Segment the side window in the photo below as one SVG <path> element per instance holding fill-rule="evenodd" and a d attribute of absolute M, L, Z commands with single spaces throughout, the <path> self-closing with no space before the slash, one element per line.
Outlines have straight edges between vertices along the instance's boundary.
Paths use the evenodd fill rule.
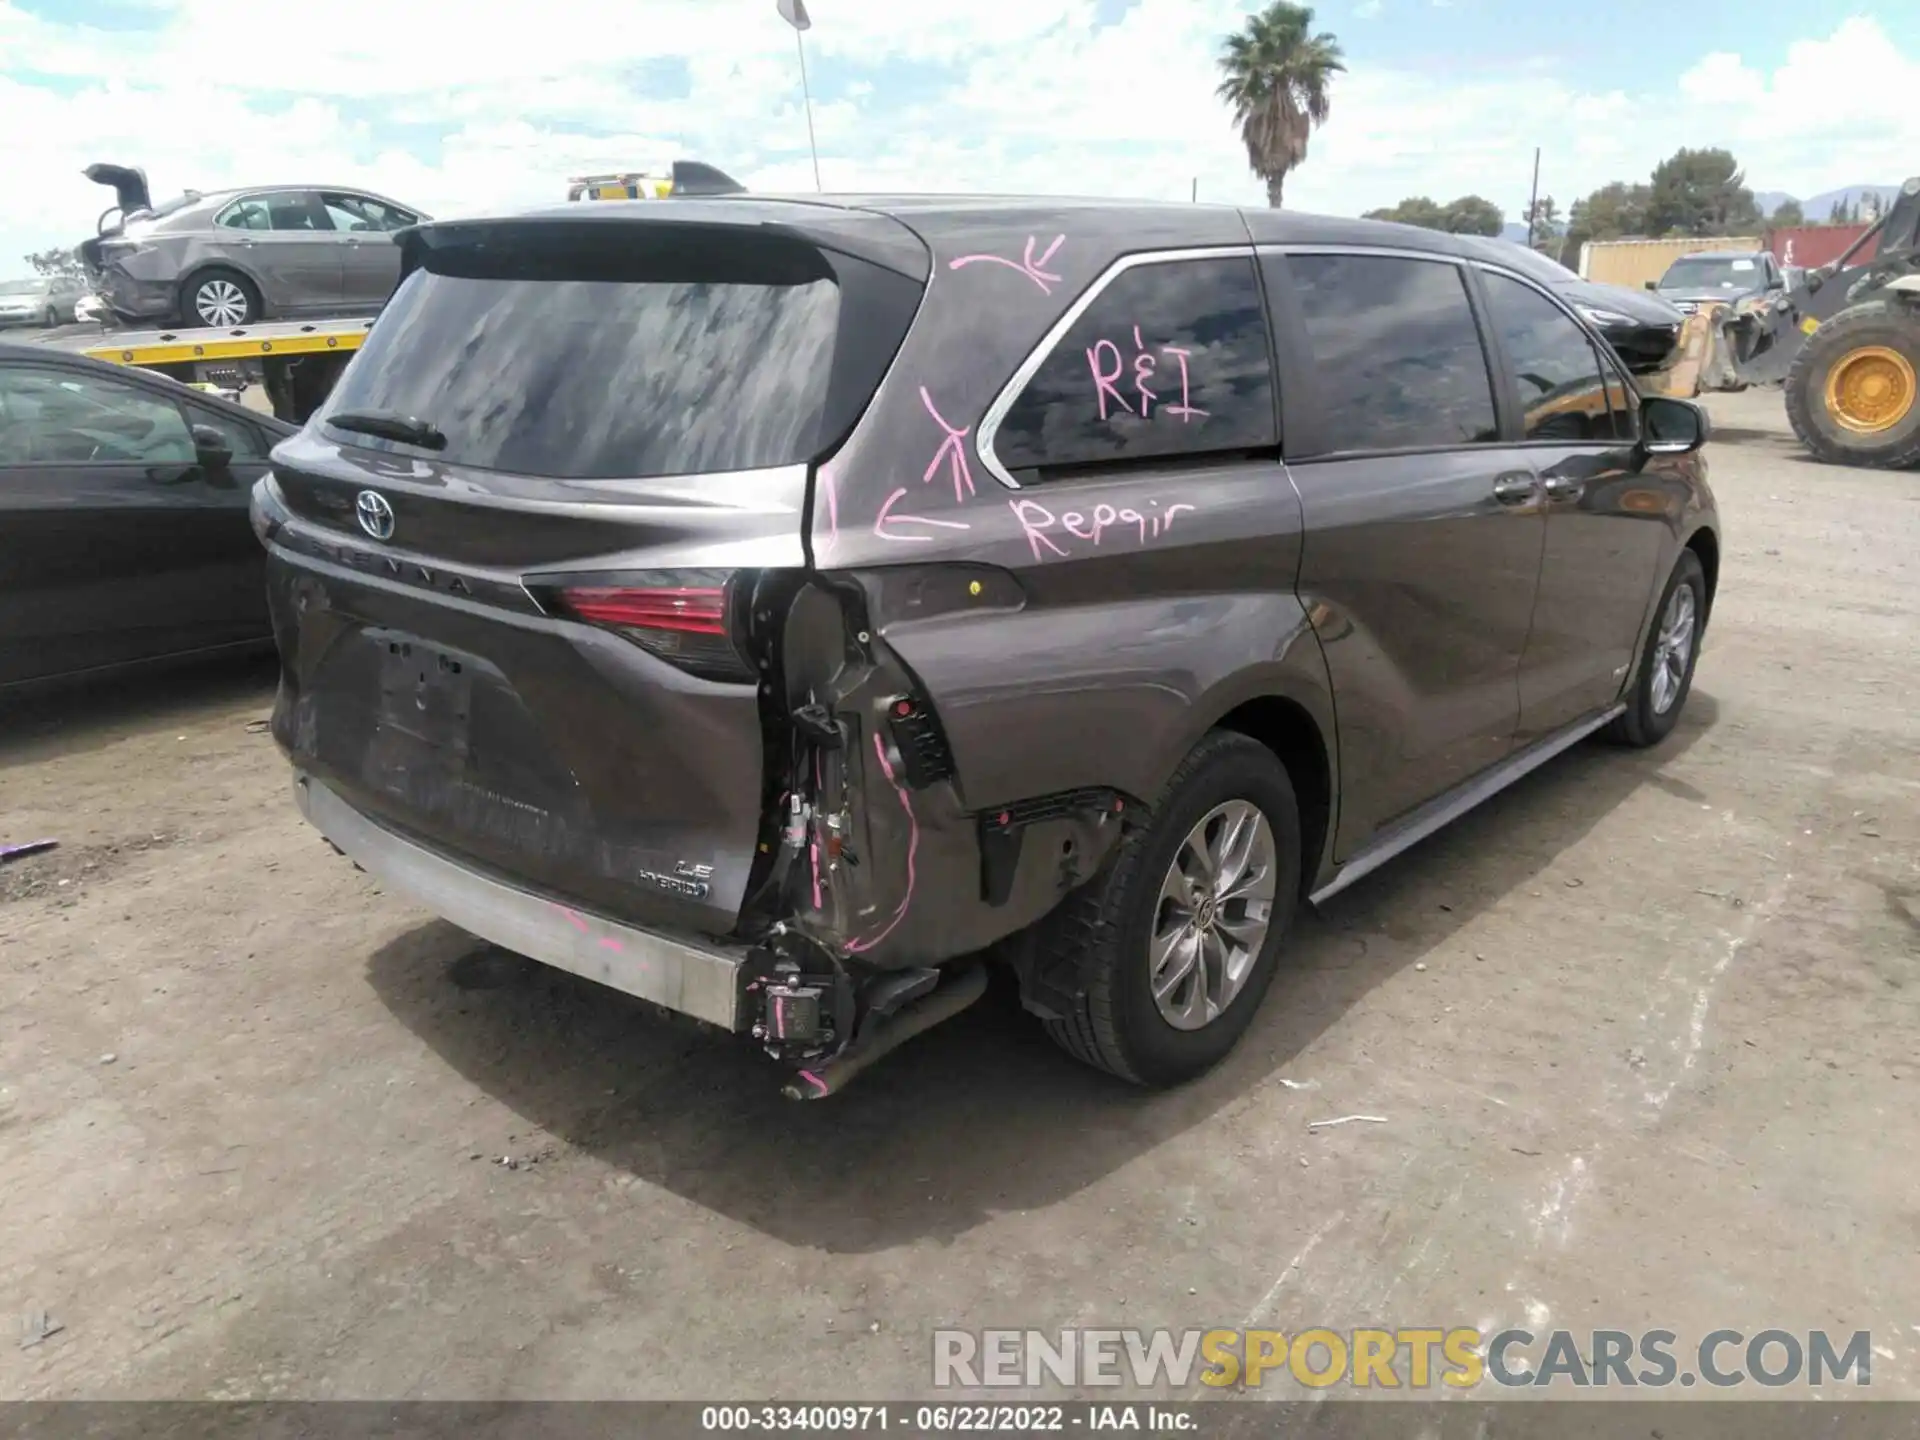
<path fill-rule="evenodd" d="M 1613 420 L 1597 357 L 1586 333 L 1569 317 L 1533 288 L 1497 273 L 1483 272 L 1493 319 L 1514 374 L 1523 408 L 1525 436 L 1528 440 L 1580 442 L 1613 438 Z"/>
<path fill-rule="evenodd" d="M 187 423 L 179 406 L 139 388 L 84 373 L 10 366 L 0 368 L 0 406 L 7 420 L 0 438 L 0 460 L 10 464 L 189 464 L 196 456 Z"/>
<path fill-rule="evenodd" d="M 354 232 L 386 232 L 398 230 L 415 223 L 415 217 L 370 197 L 344 192 L 323 192 L 320 197 L 336 230 Z"/>
<path fill-rule="evenodd" d="M 189 418 L 191 425 L 208 427 L 218 431 L 225 437 L 236 461 L 264 460 L 268 449 L 258 428 L 224 414 L 195 406 L 189 406 Z"/>
<path fill-rule="evenodd" d="M 215 223 L 220 227 L 264 231 L 272 228 L 268 207 L 264 199 L 257 197 L 244 197 L 235 201 L 219 214 Z"/>
<path fill-rule="evenodd" d="M 1299 254 L 1285 261 L 1300 303 L 1313 356 L 1326 452 L 1445 447 L 1497 441 L 1499 433 L 1487 360 L 1460 266 L 1445 262 L 1359 254 Z"/>
<path fill-rule="evenodd" d="M 1278 442 L 1264 308 L 1251 256 L 1139 264 L 1116 275 L 1060 340 L 1002 419 L 993 443 L 998 460 L 1011 471 L 1271 448 Z"/>
<path fill-rule="evenodd" d="M 334 227 L 326 212 L 319 204 L 317 197 L 308 192 L 285 192 L 266 197 L 271 227 L 274 231 L 328 231 Z"/>

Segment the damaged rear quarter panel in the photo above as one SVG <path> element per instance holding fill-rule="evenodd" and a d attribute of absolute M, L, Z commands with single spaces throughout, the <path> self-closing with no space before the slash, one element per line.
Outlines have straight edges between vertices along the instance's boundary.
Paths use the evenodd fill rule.
<path fill-rule="evenodd" d="M 1044 206 L 1025 212 L 902 214 L 934 251 L 933 281 L 900 354 L 854 434 L 817 476 L 810 538 L 822 585 L 838 594 L 847 645 L 870 658 L 871 674 L 835 686 L 834 710 L 857 730 L 844 749 L 857 874 L 829 867 L 815 907 L 810 868 L 800 907 L 827 941 L 876 965 L 924 963 L 965 953 L 1030 924 L 1094 871 L 1194 742 L 1238 703 L 1279 694 L 1307 709 L 1333 752 L 1332 708 L 1322 659 L 1294 588 L 1302 545 L 1300 501 L 1279 458 L 1173 462 L 1010 489 L 980 460 L 980 420 L 1023 361 L 1093 280 L 1131 251 L 1248 246 L 1237 212 L 1169 207 L 1164 224 L 1142 224 L 1140 210 Z M 906 780 L 884 707 L 903 691 L 928 699 L 951 754 L 951 776 L 919 789 Z M 1063 794 L 1077 797 L 1075 815 L 1028 826 L 1007 895 L 985 897 L 980 818 Z M 1102 794 L 1122 809 L 1099 814 Z"/>

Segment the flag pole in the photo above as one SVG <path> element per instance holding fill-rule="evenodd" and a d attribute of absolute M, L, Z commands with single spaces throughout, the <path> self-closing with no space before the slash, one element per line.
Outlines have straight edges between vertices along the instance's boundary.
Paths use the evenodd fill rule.
<path fill-rule="evenodd" d="M 810 149 L 817 193 L 822 192 L 818 156 L 805 61 L 803 32 L 799 26 L 795 26 L 796 43 L 798 50 Z"/>

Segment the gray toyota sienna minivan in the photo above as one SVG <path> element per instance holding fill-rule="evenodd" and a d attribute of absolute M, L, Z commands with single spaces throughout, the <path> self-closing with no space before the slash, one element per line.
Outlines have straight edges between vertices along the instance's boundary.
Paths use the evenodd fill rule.
<path fill-rule="evenodd" d="M 1024 199 L 733 197 L 427 224 L 404 234 L 403 281 L 321 412 L 277 449 L 254 498 L 283 670 L 273 722 L 306 817 L 346 856 L 436 913 L 499 945 L 751 1038 L 786 1067 L 789 1094 L 829 1095 L 878 1055 L 979 996 L 983 953 L 1006 961 L 1030 1010 L 1080 1059 L 1149 1086 L 1180 1082 L 1218 1061 L 1246 1030 L 1273 976 L 1296 904 L 1320 901 L 1589 734 L 1653 745 L 1680 716 L 1712 604 L 1721 549 L 1695 405 L 1639 394 L 1607 345 L 1546 287 L 1446 234 L 1278 211 Z"/>

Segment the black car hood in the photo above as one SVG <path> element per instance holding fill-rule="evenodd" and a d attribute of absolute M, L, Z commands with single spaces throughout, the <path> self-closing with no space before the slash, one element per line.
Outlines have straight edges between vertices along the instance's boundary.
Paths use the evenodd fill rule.
<path fill-rule="evenodd" d="M 1722 288 L 1658 290 L 1658 296 L 1673 303 L 1685 303 L 1694 305 L 1730 303 L 1761 293 L 1761 288 L 1757 286 L 1748 289 L 1730 290 Z"/>
<path fill-rule="evenodd" d="M 1576 278 L 1560 286 L 1562 297 L 1573 303 L 1618 313 L 1641 325 L 1657 326 L 1682 324 L 1685 317 L 1669 300 L 1651 292 Z"/>

